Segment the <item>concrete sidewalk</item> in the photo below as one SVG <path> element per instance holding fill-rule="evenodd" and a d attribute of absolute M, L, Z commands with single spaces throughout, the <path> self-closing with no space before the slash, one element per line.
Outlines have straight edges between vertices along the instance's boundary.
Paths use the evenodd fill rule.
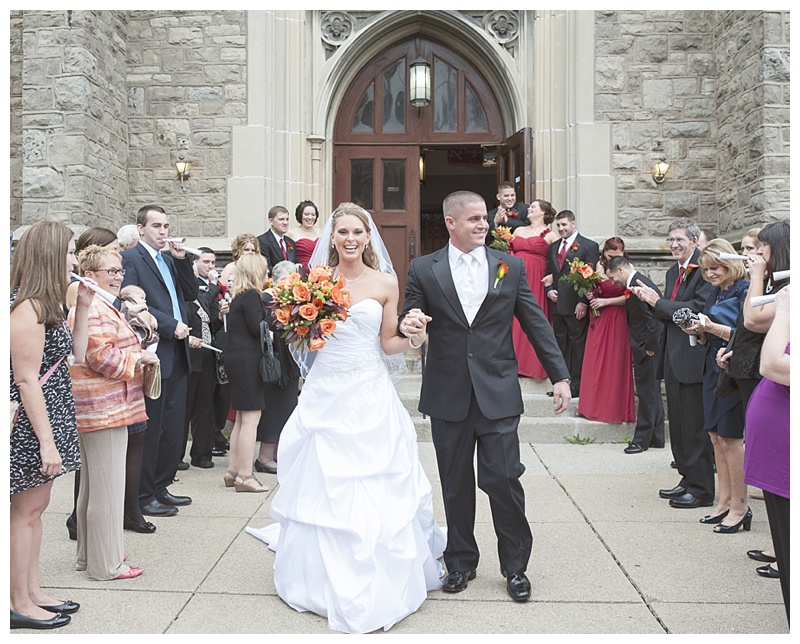
<path fill-rule="evenodd" d="M 721 536 L 697 521 L 707 511 L 671 509 L 656 491 L 678 483 L 669 448 L 625 456 L 620 444 L 522 444 L 527 510 L 534 536 L 534 549 L 528 572 L 533 586 L 532 601 L 518 605 L 508 598 L 500 572 L 487 498 L 479 492 L 476 532 L 482 555 L 477 578 L 459 595 L 432 592 L 420 610 L 390 629 L 392 634 L 516 633 L 788 633 L 779 582 L 756 576 L 757 563 L 746 558 L 746 550 L 771 548 L 764 501 L 752 500 L 753 531 Z M 222 485 L 227 458 L 216 458 L 214 470 L 184 470 L 170 491 L 195 499 L 175 517 L 152 520 L 159 527 L 153 536 L 124 532 L 130 562 L 146 570 L 139 579 L 95 583 L 74 569 L 75 542 L 69 541 L 64 523 L 72 504 L 72 474 L 58 480 L 44 520 L 42 582 L 57 598 L 77 600 L 83 606 L 67 627 L 42 634 L 146 634 L 331 633 L 325 620 L 313 614 L 295 612 L 276 596 L 272 576 L 273 552 L 242 529 L 248 525 L 259 527 L 271 522 L 268 511 L 272 495 L 238 494 Z M 420 442 L 420 456 L 433 486 L 437 518 L 445 523 L 432 443 Z M 277 477 L 261 474 L 261 481 L 274 487 Z"/>

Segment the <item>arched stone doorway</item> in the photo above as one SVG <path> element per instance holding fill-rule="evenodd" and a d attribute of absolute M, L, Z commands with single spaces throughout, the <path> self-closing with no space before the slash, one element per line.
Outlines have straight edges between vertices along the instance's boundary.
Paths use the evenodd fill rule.
<path fill-rule="evenodd" d="M 500 106 L 489 84 L 479 70 L 462 55 L 435 39 L 417 35 L 391 45 L 367 62 L 349 84 L 336 116 L 333 138 L 333 204 L 353 200 L 371 212 L 385 239 L 400 280 L 401 294 L 409 261 L 442 246 L 447 240 L 441 213 L 441 203 L 445 195 L 457 189 L 469 189 L 482 194 L 492 208 L 498 176 L 527 183 L 520 187 L 523 197 L 530 184 L 530 153 L 524 144 L 505 154 L 502 147 L 507 137 Z M 412 107 L 408 98 L 409 65 L 420 57 L 431 65 L 431 105 L 421 108 Z"/>

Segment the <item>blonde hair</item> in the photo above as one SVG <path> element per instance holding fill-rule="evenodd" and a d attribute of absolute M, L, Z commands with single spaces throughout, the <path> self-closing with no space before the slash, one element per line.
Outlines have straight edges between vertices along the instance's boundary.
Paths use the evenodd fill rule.
<path fill-rule="evenodd" d="M 260 243 L 255 235 L 248 233 L 242 233 L 235 237 L 231 245 L 231 249 L 232 257 L 234 262 L 244 254 L 243 251 L 245 246 L 249 243 L 253 243 L 256 255 L 260 253 Z"/>
<path fill-rule="evenodd" d="M 755 227 L 745 232 L 742 237 L 742 242 L 746 237 L 752 239 L 755 243 L 755 247 L 758 248 L 762 245 L 762 243 L 758 236 L 762 229 L 759 227 Z"/>
<path fill-rule="evenodd" d="M 726 253 L 735 255 L 736 252 L 730 242 L 722 238 L 712 239 L 701 253 L 698 260 L 699 264 L 703 270 L 703 277 L 706 279 L 705 271 L 709 268 L 719 266 L 728 269 L 728 277 L 731 284 L 737 280 L 746 277 L 746 270 L 743 260 L 734 259 L 719 259 L 719 253 Z"/>
<path fill-rule="evenodd" d="M 331 226 L 332 236 L 338 219 L 344 216 L 350 215 L 358 217 L 364 225 L 367 232 L 372 233 L 368 218 L 362 208 L 354 203 L 348 202 L 344 202 L 338 206 L 331 216 Z M 379 259 L 372 246 L 370 241 L 366 245 L 362 254 L 362 259 L 364 264 L 375 270 L 379 270 L 380 264 Z M 328 263 L 331 267 L 339 265 L 339 254 L 331 240 L 329 251 Z"/>
<path fill-rule="evenodd" d="M 233 289 L 233 296 L 234 298 L 242 292 L 249 289 L 254 289 L 260 292 L 262 291 L 267 278 L 267 271 L 268 269 L 266 259 L 260 254 L 247 254 L 240 257 L 236 264 L 236 268 Z"/>
<path fill-rule="evenodd" d="M 86 247 L 78 253 L 78 274 L 83 276 L 87 270 L 94 272 L 101 269 L 102 260 L 109 257 L 121 260 L 121 254 L 116 250 L 105 246 L 101 246 L 93 244 Z"/>
<path fill-rule="evenodd" d="M 66 270 L 66 260 L 70 242 L 73 238 L 73 232 L 61 223 L 50 221 L 41 221 L 32 225 L 22 236 L 13 254 L 10 276 L 10 290 L 19 289 L 12 310 L 26 300 L 31 300 L 38 313 L 38 323 L 49 327 L 60 323 L 65 317 L 63 308 L 68 281 Z"/>

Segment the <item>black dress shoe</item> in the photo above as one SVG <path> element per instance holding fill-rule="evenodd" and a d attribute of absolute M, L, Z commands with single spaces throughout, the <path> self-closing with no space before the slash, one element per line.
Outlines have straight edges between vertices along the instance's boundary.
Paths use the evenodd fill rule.
<path fill-rule="evenodd" d="M 756 568 L 756 573 L 763 577 L 778 579 L 780 578 L 780 571 L 775 569 L 768 564 L 767 565 Z"/>
<path fill-rule="evenodd" d="M 687 492 L 680 496 L 670 499 L 669 504 L 671 507 L 684 509 L 702 507 L 709 507 L 713 505 L 713 500 L 702 500 L 689 492 Z"/>
<path fill-rule="evenodd" d="M 148 516 L 166 517 L 178 514 L 178 508 L 170 505 L 166 505 L 156 500 L 154 500 L 140 508 L 143 515 Z"/>
<path fill-rule="evenodd" d="M 516 573 L 506 574 L 504 570 L 503 574 L 507 577 L 507 589 L 509 594 L 515 601 L 524 602 L 531 598 L 531 585 L 528 579 L 524 573 Z"/>
<path fill-rule="evenodd" d="M 468 581 L 474 580 L 476 576 L 476 570 L 470 570 L 472 571 L 462 572 L 455 571 L 449 573 L 444 580 L 442 590 L 449 593 L 455 593 L 460 592 L 466 589 L 468 585 Z"/>
<path fill-rule="evenodd" d="M 762 550 L 751 550 L 747 552 L 747 556 L 752 559 L 760 562 L 769 563 L 775 562 L 776 558 L 765 554 Z"/>
<path fill-rule="evenodd" d="M 177 470 L 181 471 L 188 470 L 189 468 L 189 463 L 184 462 L 186 461 L 182 461 L 177 465 Z"/>
<path fill-rule="evenodd" d="M 666 446 L 665 445 L 664 443 L 657 443 L 651 442 L 649 445 L 650 448 L 662 449 Z"/>
<path fill-rule="evenodd" d="M 76 520 L 72 514 L 68 516 L 66 522 L 66 526 L 68 531 L 69 539 L 74 541 L 77 540 L 77 524 Z"/>
<path fill-rule="evenodd" d="M 33 619 L 11 610 L 10 613 L 10 629 L 19 629 L 24 628 L 41 630 L 54 629 L 64 626 L 71 621 L 70 615 L 63 615 L 59 613 L 55 615 L 51 618 L 46 620 L 41 620 Z"/>
<path fill-rule="evenodd" d="M 133 531 L 139 533 L 147 534 L 151 534 L 156 531 L 156 527 L 153 523 L 145 521 L 141 524 L 135 522 L 126 518 L 124 518 L 123 526 L 125 530 Z"/>
<path fill-rule="evenodd" d="M 671 499 L 679 497 L 687 493 L 687 489 L 680 485 L 668 490 L 664 489 L 659 491 L 659 497 L 667 499 Z"/>
<path fill-rule="evenodd" d="M 56 606 L 48 606 L 40 605 L 39 607 L 47 611 L 52 613 L 71 614 L 77 612 L 81 605 L 77 603 L 70 600 L 67 600 Z"/>
<path fill-rule="evenodd" d="M 226 450 L 220 447 L 214 446 L 211 452 L 213 457 L 219 457 L 224 456 L 228 453 L 227 452 Z"/>
<path fill-rule="evenodd" d="M 162 504 L 169 506 L 185 506 L 192 503 L 191 497 L 185 496 L 177 496 L 173 495 L 166 490 L 163 491 L 163 492 L 156 494 L 156 500 Z"/>
<path fill-rule="evenodd" d="M 627 454 L 638 454 L 644 452 L 648 448 L 643 448 L 642 446 L 635 444 L 629 444 L 623 451 Z"/>
<path fill-rule="evenodd" d="M 672 460 L 670 464 L 670 467 L 674 469 L 677 469 L 677 466 L 676 461 Z"/>
<path fill-rule="evenodd" d="M 277 473 L 277 469 L 261 463 L 257 458 L 254 462 L 254 469 L 258 472 L 262 473 L 266 473 L 276 475 Z"/>
<path fill-rule="evenodd" d="M 214 464 L 211 458 L 202 458 L 198 459 L 192 459 L 190 464 L 194 467 L 205 469 L 213 468 Z"/>

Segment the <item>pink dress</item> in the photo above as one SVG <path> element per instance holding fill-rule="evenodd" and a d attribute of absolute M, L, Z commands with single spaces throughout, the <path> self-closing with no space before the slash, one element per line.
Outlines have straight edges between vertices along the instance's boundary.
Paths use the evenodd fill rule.
<path fill-rule="evenodd" d="M 299 238 L 295 240 L 298 263 L 302 265 L 308 265 L 318 240 L 311 240 L 304 238 Z"/>
<path fill-rule="evenodd" d="M 513 238 L 509 244 L 509 249 L 512 254 L 521 258 L 524 262 L 530 288 L 535 298 L 541 307 L 546 317 L 550 320 L 549 303 L 545 293 L 545 288 L 541 281 L 545 274 L 549 246 L 544 238 L 551 230 L 546 229 L 537 236 L 527 238 L 519 237 Z M 526 335 L 522 330 L 518 321 L 514 317 L 512 331 L 512 336 L 519 367 L 519 375 L 539 379 L 546 379 L 547 375 Z"/>
<path fill-rule="evenodd" d="M 580 396 L 577 413 L 590 420 L 614 423 L 636 421 L 632 361 L 625 305 L 600 308 L 600 317 L 595 317 L 590 307 L 588 314 L 590 318 L 581 376 Z M 624 289 L 607 279 L 599 283 L 594 293 L 599 297 L 604 298 L 617 297 L 624 294 Z"/>

